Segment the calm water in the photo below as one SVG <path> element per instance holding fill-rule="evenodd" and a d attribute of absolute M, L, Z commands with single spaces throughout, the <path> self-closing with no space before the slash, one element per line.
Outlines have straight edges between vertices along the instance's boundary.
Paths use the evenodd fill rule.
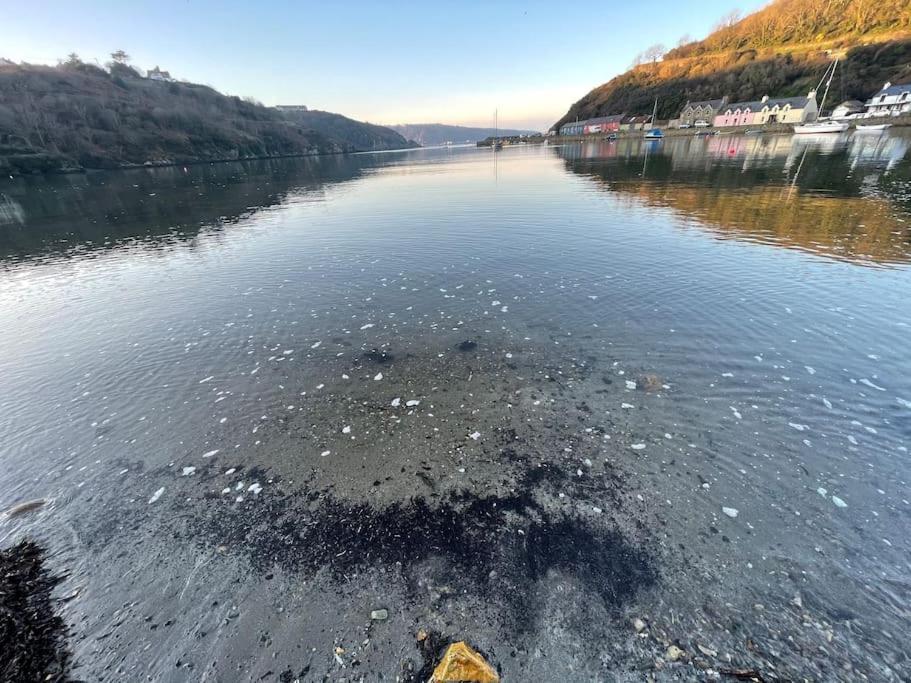
<path fill-rule="evenodd" d="M 41 511 L 0 521 L 3 545 L 27 534 L 42 540 L 74 599 L 63 605 L 78 675 L 88 680 L 377 680 L 396 680 L 421 664 L 413 633 L 422 628 L 476 644 L 513 680 L 703 679 L 726 669 L 749 668 L 785 678 L 900 680 L 911 676 L 904 631 L 910 626 L 908 449 L 911 424 L 911 137 L 894 134 L 802 139 L 780 136 L 687 138 L 489 151 L 471 148 L 161 169 L 0 182 L 0 510 L 33 497 L 50 501 Z M 371 623 L 369 612 L 388 607 L 389 621 Z M 668 662 L 672 643 L 686 654 Z"/>

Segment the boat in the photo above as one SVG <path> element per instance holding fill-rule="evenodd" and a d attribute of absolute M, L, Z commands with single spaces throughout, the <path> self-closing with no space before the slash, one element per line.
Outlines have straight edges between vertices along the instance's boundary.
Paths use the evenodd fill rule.
<path fill-rule="evenodd" d="M 823 121 L 819 120 L 794 126 L 794 134 L 816 134 L 839 133 L 848 130 L 850 124 L 846 122 L 835 121 L 830 119 Z M 823 97 L 820 103 L 818 111 L 822 112 L 838 63 L 837 57 L 823 75 L 823 79 L 827 78 L 826 85 Z"/>
<path fill-rule="evenodd" d="M 840 133 L 848 130 L 850 124 L 836 121 L 818 121 L 794 126 L 794 130 L 795 134 L 809 134 L 832 133 Z"/>
<path fill-rule="evenodd" d="M 883 131 L 891 127 L 892 124 L 874 124 L 864 125 L 858 124 L 855 129 L 859 132 L 878 132 Z"/>
<path fill-rule="evenodd" d="M 495 134 L 492 146 L 493 150 L 496 151 L 503 149 L 503 143 L 500 139 L 498 129 L 498 109 L 495 109 Z"/>
<path fill-rule="evenodd" d="M 746 135 L 758 135 L 763 133 L 764 132 L 760 129 L 748 129 L 744 131 L 745 136 Z"/>
<path fill-rule="evenodd" d="M 660 128 L 654 127 L 649 130 L 645 133 L 645 139 L 649 140 L 664 139 L 664 134 Z M 656 120 L 657 110 L 657 103 L 658 101 L 656 97 L 654 106 L 653 113 L 651 120 L 653 126 Z"/>
<path fill-rule="evenodd" d="M 608 134 L 605 139 L 608 141 L 615 141 L 619 138 L 618 137 L 617 133 L 611 132 L 613 133 Z"/>

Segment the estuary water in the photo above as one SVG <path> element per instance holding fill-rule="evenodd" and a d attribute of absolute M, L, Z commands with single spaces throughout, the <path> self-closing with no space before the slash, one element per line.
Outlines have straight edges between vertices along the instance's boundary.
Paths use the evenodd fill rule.
<path fill-rule="evenodd" d="M 894 132 L 840 136 L 714 136 L 492 149 L 455 148 L 0 180 L 0 510 L 40 497 L 43 507 L 0 520 L 0 545 L 31 537 L 46 547 L 51 570 L 66 577 L 58 589 L 76 678 L 95 681 L 426 680 L 439 643 L 466 639 L 510 680 L 701 680 L 753 674 L 768 679 L 907 681 L 911 593 L 911 464 L 911 136 Z"/>

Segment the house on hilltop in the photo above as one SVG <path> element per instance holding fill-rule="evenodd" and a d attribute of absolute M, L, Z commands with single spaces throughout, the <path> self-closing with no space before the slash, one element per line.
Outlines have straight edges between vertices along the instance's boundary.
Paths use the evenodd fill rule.
<path fill-rule="evenodd" d="M 911 84 L 896 85 L 886 82 L 881 90 L 865 103 L 866 110 L 865 117 L 897 116 L 911 112 Z"/>
<path fill-rule="evenodd" d="M 729 103 L 723 106 L 713 120 L 713 125 L 717 127 L 755 125 L 778 123 L 798 124 L 815 121 L 818 116 L 818 108 L 815 90 L 809 92 L 806 97 L 772 98 L 766 95 L 760 101 Z"/>
<path fill-rule="evenodd" d="M 172 77 L 168 71 L 162 71 L 157 65 L 152 69 L 147 72 L 147 78 L 151 80 L 169 82 L 173 81 Z"/>
<path fill-rule="evenodd" d="M 696 121 L 712 122 L 722 107 L 727 104 L 728 100 L 727 96 L 720 99 L 706 101 L 688 102 L 681 111 L 678 120 L 677 126 L 687 126 L 691 127 L 695 125 Z"/>

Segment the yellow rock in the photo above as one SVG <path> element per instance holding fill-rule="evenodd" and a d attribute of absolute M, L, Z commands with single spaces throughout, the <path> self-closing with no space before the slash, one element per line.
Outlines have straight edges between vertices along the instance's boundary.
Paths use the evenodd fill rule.
<path fill-rule="evenodd" d="M 496 671 L 485 661 L 483 657 L 464 642 L 460 641 L 449 646 L 440 662 L 435 669 L 429 683 L 499 683 L 500 679 Z"/>

